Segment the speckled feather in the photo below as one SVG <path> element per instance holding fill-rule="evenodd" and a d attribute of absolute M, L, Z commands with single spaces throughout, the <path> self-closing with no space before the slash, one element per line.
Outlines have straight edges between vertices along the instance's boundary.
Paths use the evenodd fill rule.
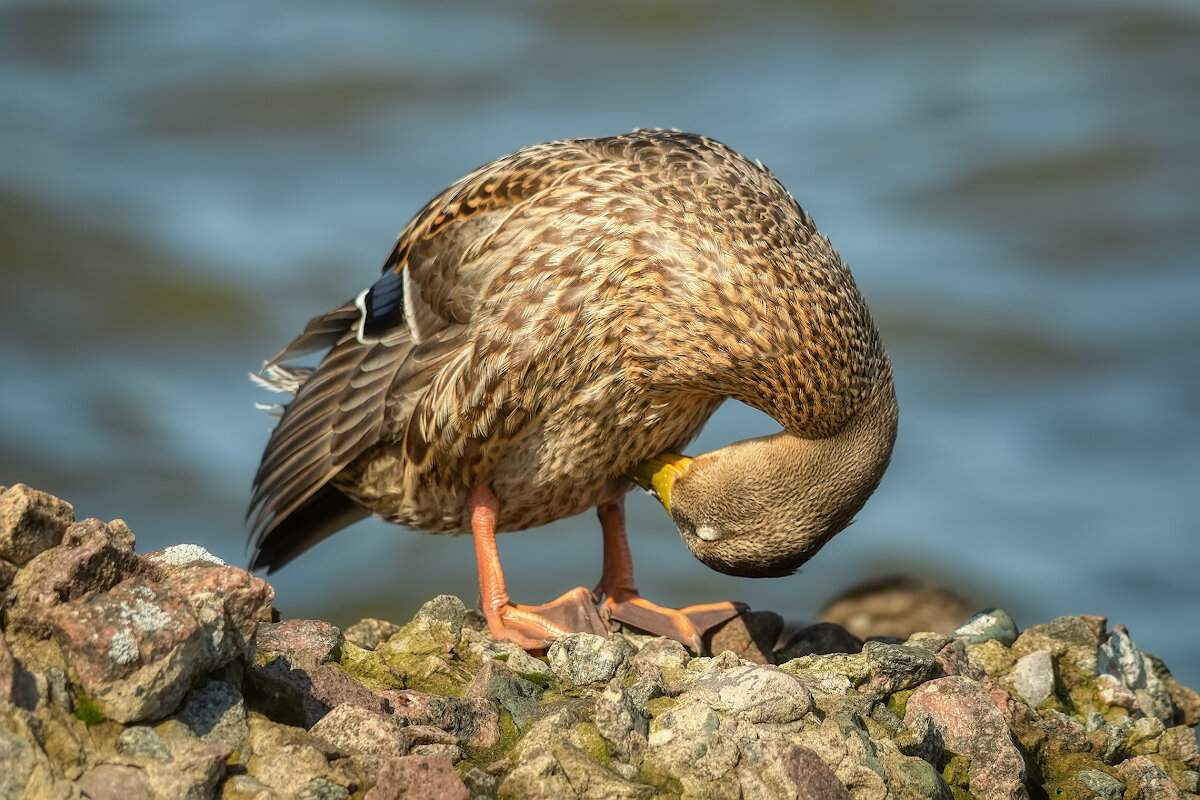
<path fill-rule="evenodd" d="M 312 536 L 281 543 L 281 531 L 292 537 L 313 497 L 334 487 L 371 514 L 427 532 L 469 532 L 465 495 L 472 484 L 487 481 L 500 499 L 500 531 L 540 525 L 617 498 L 632 486 L 624 476 L 636 462 L 686 446 L 725 397 L 762 409 L 797 437 L 820 438 L 837 433 L 885 380 L 890 390 L 890 366 L 862 297 L 828 241 L 770 172 L 709 138 L 659 129 L 613 137 L 552 142 L 529 147 L 476 170 L 433 199 L 401 233 L 383 269 L 403 276 L 403 312 L 397 325 L 372 337 L 360 335 L 364 314 L 352 301 L 316 318 L 300 337 L 267 363 L 262 383 L 295 394 L 266 445 L 251 506 L 258 563 L 277 566 L 313 543 Z M 281 367 L 281 363 L 322 346 L 330 350 L 314 371 Z"/>

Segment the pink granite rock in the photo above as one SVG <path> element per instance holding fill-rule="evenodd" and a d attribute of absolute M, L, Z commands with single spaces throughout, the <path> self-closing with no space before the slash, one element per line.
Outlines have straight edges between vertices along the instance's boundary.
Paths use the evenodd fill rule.
<path fill-rule="evenodd" d="M 927 682 L 915 690 L 907 701 L 904 723 L 915 731 L 929 725 L 937 732 L 948 751 L 966 756 L 970 760 L 969 779 L 971 792 L 980 800 L 1022 800 L 1028 798 L 1024 761 L 1013 740 L 1004 716 L 981 684 L 964 676 L 949 676 Z"/>
<path fill-rule="evenodd" d="M 340 630 L 332 624 L 318 620 L 291 619 L 259 625 L 256 648 L 260 654 L 278 654 L 284 656 L 292 668 L 303 669 L 314 668 L 333 659 L 342 638 Z"/>
<path fill-rule="evenodd" d="M 365 800 L 468 800 L 470 793 L 448 759 L 443 756 L 410 755 L 388 760 L 381 769 L 375 786 L 366 793 Z"/>
<path fill-rule="evenodd" d="M 75 681 L 106 716 L 121 722 L 160 718 L 170 713 L 199 678 L 236 658 L 250 658 L 257 615 L 270 604 L 274 591 L 263 581 L 233 567 L 191 566 L 169 574 L 161 584 L 142 577 L 130 577 L 108 591 L 79 601 L 59 604 L 50 609 L 47 622 Z"/>
<path fill-rule="evenodd" d="M 28 633 L 38 638 L 47 638 L 50 634 L 49 616 L 52 609 L 62 603 L 78 599 L 94 592 L 107 590 L 135 572 L 140 564 L 133 550 L 133 536 L 123 521 L 118 520 L 105 524 L 93 518 L 69 525 L 60 544 L 35 556 L 15 575 L 10 588 L 11 605 L 7 623 L 15 630 Z"/>

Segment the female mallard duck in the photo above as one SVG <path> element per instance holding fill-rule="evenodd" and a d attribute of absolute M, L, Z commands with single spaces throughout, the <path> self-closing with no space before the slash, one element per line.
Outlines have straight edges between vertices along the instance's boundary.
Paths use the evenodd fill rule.
<path fill-rule="evenodd" d="M 255 477 L 252 503 L 253 567 L 279 568 L 318 541 L 368 514 L 431 533 L 474 533 L 483 610 L 493 634 L 534 649 L 570 627 L 600 625 L 591 592 L 581 587 L 542 607 L 510 604 L 498 559 L 494 533 L 533 527 L 597 506 L 604 536 L 601 614 L 699 646 L 698 624 L 737 612 L 727 603 L 676 610 L 658 607 L 637 596 L 624 529 L 623 497 L 635 479 L 661 499 L 693 554 L 714 569 L 735 575 L 774 576 L 792 573 L 849 522 L 881 480 L 893 446 L 898 420 L 891 366 L 862 296 L 828 241 L 770 172 L 711 139 L 675 131 L 640 130 L 627 135 L 536 144 L 471 172 L 428 204 L 401 233 L 376 283 L 353 300 L 313 319 L 300 336 L 264 365 L 259 382 L 290 394 Z M 690 459 L 677 455 L 726 397 L 769 413 L 785 429 L 777 435 L 745 441 Z M 328 349 L 317 369 L 283 365 L 295 356 Z"/>

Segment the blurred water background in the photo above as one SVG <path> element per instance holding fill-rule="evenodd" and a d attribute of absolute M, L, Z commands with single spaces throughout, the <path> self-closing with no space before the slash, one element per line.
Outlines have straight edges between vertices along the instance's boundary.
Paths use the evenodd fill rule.
<path fill-rule="evenodd" d="M 680 604 L 732 597 L 803 621 L 839 590 L 869 576 L 901 570 L 947 583 L 979 606 L 1004 606 L 1022 626 L 1072 613 L 1106 614 L 1192 686 L 1200 685 L 1196 502 L 1200 457 L 1200 7 L 1190 0 L 1123 2 L 703 2 L 391 4 L 8 0 L 0 19 L 0 484 L 25 482 L 73 501 L 78 517 L 126 518 L 144 552 L 181 541 L 201 543 L 232 563 L 246 564 L 243 518 L 252 475 L 271 424 L 246 376 L 315 315 L 372 283 L 397 231 L 435 192 L 477 165 L 536 141 L 665 125 L 709 134 L 770 166 L 852 265 L 894 359 L 903 419 L 892 467 L 857 522 L 793 578 L 759 581 L 718 576 L 692 558 L 654 501 L 630 495 L 630 529 L 640 587 L 657 602 Z M 320 616 L 344 625 L 366 615 L 404 621 L 433 593 L 477 596 L 470 539 L 426 536 L 370 521 L 330 539 L 272 578 L 285 616 Z M 599 577 L 599 527 L 591 514 L 500 539 L 514 599 L 538 603 Z M 692 452 L 777 429 L 762 414 L 727 403 Z"/>

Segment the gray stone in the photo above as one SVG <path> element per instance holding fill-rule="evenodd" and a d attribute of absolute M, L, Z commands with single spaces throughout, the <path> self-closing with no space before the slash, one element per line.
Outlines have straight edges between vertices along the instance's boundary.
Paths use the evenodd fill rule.
<path fill-rule="evenodd" d="M 1019 658 L 1011 674 L 1014 687 L 1029 706 L 1035 708 L 1054 693 L 1055 679 L 1054 665 L 1052 655 L 1049 651 L 1039 650 Z"/>
<path fill-rule="evenodd" d="M 912 688 L 940 674 L 942 670 L 935 656 L 927 650 L 919 647 L 868 641 L 863 648 L 870 676 L 862 689 L 886 695 Z"/>
<path fill-rule="evenodd" d="M 975 644 L 990 640 L 996 640 L 1006 647 L 1011 646 L 1018 636 L 1018 628 L 1009 614 L 1001 609 L 994 608 L 985 610 L 971 617 L 954 631 L 954 635 L 965 639 L 968 644 Z"/>
<path fill-rule="evenodd" d="M 527 679 L 534 679 L 541 684 L 552 675 L 549 665 L 540 659 L 531 656 L 521 648 L 513 648 L 514 650 L 505 663 L 512 672 Z"/>
<path fill-rule="evenodd" d="M 411 733 L 396 718 L 382 715 L 353 705 L 342 705 L 332 709 L 309 730 L 313 736 L 326 742 L 338 752 L 346 755 L 363 754 L 379 756 L 386 759 L 407 755 L 412 743 Z"/>
<path fill-rule="evenodd" d="M 224 681 L 208 680 L 188 693 L 175 716 L 204 742 L 222 742 L 236 748 L 240 747 L 248 735 L 247 715 L 241 692 L 234 686 Z"/>
<path fill-rule="evenodd" d="M 314 778 L 300 791 L 295 800 L 347 800 L 351 794 L 349 789 L 331 780 L 323 778 Z"/>
<path fill-rule="evenodd" d="M 120 747 L 122 752 L 131 756 L 162 761 L 166 762 L 172 760 L 172 754 L 160 735 L 152 727 L 141 725 L 135 725 L 127 728 L 120 734 L 119 739 Z"/>
<path fill-rule="evenodd" d="M 800 719 L 813 709 L 813 698 L 805 684 L 796 677 L 772 666 L 740 666 L 732 669 L 706 673 L 696 678 L 695 687 L 713 695 L 711 702 L 713 708 L 730 712 L 740 719 L 750 723 L 789 723 Z"/>
<path fill-rule="evenodd" d="M 527 726 L 530 718 L 546 690 L 544 686 L 517 676 L 508 667 L 505 663 L 493 659 L 485 662 L 467 692 L 467 698 L 490 698 L 496 700 L 502 708 L 509 712 L 518 730 L 524 730 Z"/>
<path fill-rule="evenodd" d="M 613 679 L 596 699 L 594 709 L 594 723 L 609 752 L 615 758 L 627 763 L 638 752 L 644 748 L 649 732 L 649 717 L 620 685 L 619 681 Z"/>
<path fill-rule="evenodd" d="M 558 679 L 571 686 L 581 686 L 594 683 L 606 683 L 629 666 L 629 659 L 635 652 L 622 636 L 614 636 L 607 638 L 587 633 L 572 633 L 558 638 L 551 646 L 547 654 L 551 671 Z"/>
<path fill-rule="evenodd" d="M 449 595 L 440 595 L 422 605 L 415 616 L 413 621 L 430 628 L 444 628 L 453 638 L 457 638 L 461 633 L 467 614 L 467 610 L 464 604 L 459 598 Z"/>
<path fill-rule="evenodd" d="M 1075 776 L 1079 782 L 1105 800 L 1122 800 L 1125 790 L 1125 784 L 1121 781 L 1106 773 L 1099 770 L 1088 769 L 1080 772 Z"/>
<path fill-rule="evenodd" d="M 1096 671 L 1104 675 L 1109 675 L 1133 692 L 1136 707 L 1143 713 L 1167 723 L 1172 722 L 1175 712 L 1175 707 L 1167 688 L 1141 651 L 1136 647 L 1124 626 L 1117 626 L 1100 646 L 1097 655 Z M 1120 695 L 1119 691 L 1109 685 L 1108 689 L 1109 695 Z"/>

